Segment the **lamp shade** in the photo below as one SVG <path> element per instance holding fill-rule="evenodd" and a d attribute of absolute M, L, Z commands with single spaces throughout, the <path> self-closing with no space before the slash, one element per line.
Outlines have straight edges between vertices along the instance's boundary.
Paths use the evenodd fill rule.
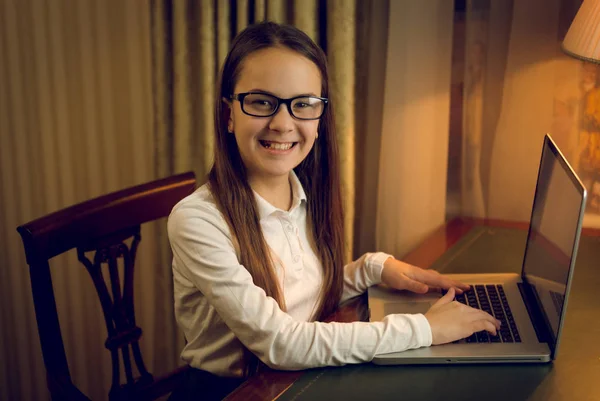
<path fill-rule="evenodd" d="M 596 63 L 600 63 L 600 0 L 584 0 L 569 29 L 562 44 L 562 48 L 564 52 L 574 57 L 587 61 Z"/>

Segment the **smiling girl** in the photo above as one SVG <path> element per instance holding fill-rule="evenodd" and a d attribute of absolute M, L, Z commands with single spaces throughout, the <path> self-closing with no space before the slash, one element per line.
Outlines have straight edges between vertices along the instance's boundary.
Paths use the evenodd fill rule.
<path fill-rule="evenodd" d="M 400 261 L 385 253 L 368 253 L 343 267 L 343 218 L 338 155 L 325 53 L 306 35 L 294 27 L 267 22 L 249 27 L 236 37 L 221 72 L 215 117 L 216 129 L 214 162 L 207 183 L 175 206 L 169 218 L 168 231 L 173 254 L 173 272 L 176 316 L 187 342 L 181 356 L 192 368 L 185 388 L 172 398 L 194 397 L 221 398 L 264 364 L 272 368 L 289 370 L 367 362 L 376 355 L 454 341 L 481 330 L 495 333 L 499 323 L 492 316 L 453 301 L 454 292 L 468 289 L 467 285 L 453 281 L 433 271 L 427 271 Z M 432 287 L 450 289 L 425 315 L 390 315 L 381 322 L 322 323 L 344 300 L 362 294 L 368 287 L 380 283 L 396 288 L 422 293 Z"/>

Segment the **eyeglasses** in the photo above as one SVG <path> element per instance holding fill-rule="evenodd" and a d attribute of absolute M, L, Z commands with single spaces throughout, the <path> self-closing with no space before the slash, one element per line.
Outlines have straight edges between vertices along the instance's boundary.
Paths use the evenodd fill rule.
<path fill-rule="evenodd" d="M 242 111 L 248 115 L 256 117 L 269 117 L 276 114 L 281 104 L 285 104 L 290 114 L 295 118 L 301 120 L 314 120 L 318 119 L 323 115 L 328 99 L 315 96 L 301 96 L 285 99 L 279 98 L 272 95 L 259 92 L 247 92 L 231 95 L 230 99 L 240 101 Z"/>

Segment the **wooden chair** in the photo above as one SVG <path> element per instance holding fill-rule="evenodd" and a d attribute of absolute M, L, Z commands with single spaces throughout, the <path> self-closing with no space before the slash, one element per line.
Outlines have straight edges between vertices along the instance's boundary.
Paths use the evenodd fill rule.
<path fill-rule="evenodd" d="M 143 331 L 136 325 L 133 296 L 133 275 L 136 250 L 141 239 L 140 232 L 141 224 L 168 216 L 172 208 L 180 199 L 193 192 L 196 186 L 194 173 L 189 172 L 105 195 L 64 209 L 32 221 L 17 228 L 22 238 L 29 268 L 35 311 L 47 377 L 47 384 L 53 400 L 89 400 L 72 382 L 65 353 L 57 312 L 50 272 L 49 259 L 77 247 L 78 257 L 91 276 L 102 306 L 108 335 L 105 344 L 112 356 L 112 383 L 109 400 L 130 400 L 155 399 L 173 390 L 184 377 L 187 367 L 180 368 L 159 379 L 155 378 L 146 370 L 138 342 Z M 111 296 L 101 270 L 103 264 L 107 265 L 110 279 Z M 123 284 L 120 283 L 118 258 L 123 258 Z M 120 357 L 125 371 L 126 383 L 120 383 Z M 131 355 L 141 377 L 133 378 Z M 85 256 L 85 252 L 95 251 L 93 262 Z M 125 241 L 132 238 L 131 245 L 127 246 Z"/>

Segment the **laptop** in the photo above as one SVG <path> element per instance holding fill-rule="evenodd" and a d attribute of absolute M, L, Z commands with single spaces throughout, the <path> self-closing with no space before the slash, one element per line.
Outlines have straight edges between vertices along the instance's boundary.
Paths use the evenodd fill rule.
<path fill-rule="evenodd" d="M 550 136 L 545 135 L 527 240 L 520 275 L 513 273 L 497 274 L 448 274 L 450 278 L 470 284 L 472 289 L 465 294 L 457 295 L 456 300 L 471 306 L 488 311 L 502 322 L 501 329 L 496 337 L 482 331 L 467 338 L 453 343 L 375 356 L 373 362 L 377 364 L 438 364 L 461 363 L 540 363 L 552 361 L 556 356 L 563 326 L 583 220 L 586 198 L 585 188 Z M 442 294 L 431 293 L 423 295 L 376 286 L 370 288 L 368 292 L 370 321 L 381 321 L 386 315 L 394 313 L 425 313 Z"/>

